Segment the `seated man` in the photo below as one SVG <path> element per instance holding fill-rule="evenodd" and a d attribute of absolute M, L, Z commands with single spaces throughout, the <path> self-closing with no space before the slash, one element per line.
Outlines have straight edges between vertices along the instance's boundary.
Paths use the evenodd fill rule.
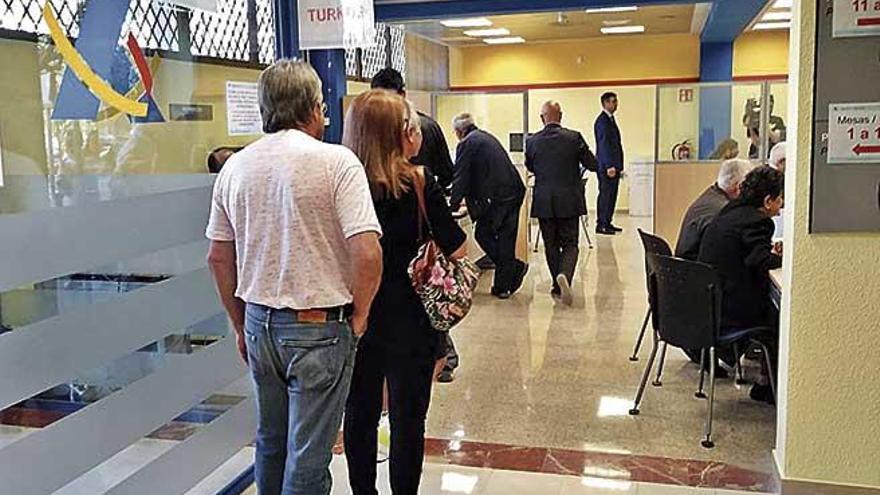
<path fill-rule="evenodd" d="M 757 327 L 777 327 L 778 321 L 769 298 L 770 280 L 768 271 L 782 267 L 782 244 L 773 245 L 772 240 L 774 225 L 771 219 L 778 214 L 783 205 L 783 174 L 777 170 L 766 166 L 757 168 L 748 174 L 742 184 L 740 197 L 727 205 L 706 229 L 700 247 L 698 261 L 714 266 L 722 280 L 723 301 L 721 313 L 722 333 Z M 768 385 L 756 384 L 750 394 L 754 400 L 773 402 L 772 391 Z M 770 350 L 773 370 L 765 370 L 766 373 L 774 373 L 778 335 L 774 334 L 763 340 Z"/>
<path fill-rule="evenodd" d="M 731 159 L 722 163 L 717 177 L 717 181 L 695 200 L 688 209 L 684 217 L 675 250 L 675 256 L 690 260 L 696 260 L 699 253 L 700 244 L 707 227 L 717 215 L 730 201 L 738 198 L 740 194 L 740 186 L 745 176 L 751 168 L 751 164 L 747 160 Z"/>

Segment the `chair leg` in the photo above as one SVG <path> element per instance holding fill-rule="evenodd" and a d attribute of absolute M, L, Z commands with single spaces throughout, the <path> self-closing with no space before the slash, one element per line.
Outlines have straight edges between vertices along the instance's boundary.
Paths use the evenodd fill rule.
<path fill-rule="evenodd" d="M 656 333 L 655 334 L 652 349 L 648 362 L 646 366 L 638 389 L 633 408 L 629 412 L 630 415 L 636 415 L 640 414 L 640 405 L 643 398 L 648 379 L 652 369 L 660 343 Z"/>
<path fill-rule="evenodd" d="M 710 347 L 710 361 L 709 365 L 710 371 L 710 376 L 708 410 L 705 435 L 705 439 L 701 443 L 704 448 L 710 449 L 715 446 L 714 442 L 712 439 L 713 415 L 715 392 L 715 388 L 716 354 L 715 347 Z"/>
<path fill-rule="evenodd" d="M 651 309 L 649 306 L 645 317 L 635 346 L 633 352 L 632 356 L 630 356 L 629 360 L 635 362 L 639 360 L 638 355 L 641 346 L 646 332 L 647 327 L 651 314 Z"/>
<path fill-rule="evenodd" d="M 651 383 L 655 387 L 662 387 L 662 381 L 661 381 L 665 360 L 667 349 L 667 343 L 663 341 L 662 346 L 662 350 L 660 355 L 660 359 L 655 380 Z"/>
<path fill-rule="evenodd" d="M 774 397 L 774 401 L 778 404 L 778 399 L 776 385 L 774 377 L 774 372 L 772 368 L 772 365 L 768 350 L 768 349 L 762 342 L 758 342 L 761 348 L 764 355 L 765 363 L 767 370 L 768 379 L 770 383 L 771 389 Z"/>
<path fill-rule="evenodd" d="M 698 391 L 695 393 L 695 397 L 701 399 L 706 399 L 706 396 L 704 392 L 704 388 L 706 364 L 706 350 L 705 348 L 701 350 L 700 369 L 700 378 Z"/>
<path fill-rule="evenodd" d="M 735 383 L 738 385 L 744 385 L 748 383 L 744 378 L 743 370 L 742 365 L 742 360 L 740 356 L 738 342 L 733 344 L 736 363 L 735 367 L 736 375 L 736 379 Z"/>
<path fill-rule="evenodd" d="M 586 239 L 589 249 L 593 249 L 593 244 L 589 232 L 589 226 L 588 217 L 589 216 L 585 215 L 581 217 L 581 223 Z"/>

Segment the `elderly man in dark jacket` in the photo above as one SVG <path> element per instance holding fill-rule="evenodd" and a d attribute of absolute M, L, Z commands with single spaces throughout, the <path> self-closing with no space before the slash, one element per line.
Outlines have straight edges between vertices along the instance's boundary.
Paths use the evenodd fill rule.
<path fill-rule="evenodd" d="M 545 128 L 529 138 L 526 150 L 526 168 L 535 175 L 535 181 L 531 217 L 538 218 L 545 247 L 545 254 L 553 282 L 552 295 L 561 297 L 566 305 L 572 305 L 572 284 L 579 253 L 579 218 L 587 212 L 584 191 L 583 171 L 588 169 L 594 171 L 598 168 L 597 161 L 583 137 L 579 132 L 561 127 L 562 109 L 558 102 L 548 101 L 542 106 L 541 118 Z"/>

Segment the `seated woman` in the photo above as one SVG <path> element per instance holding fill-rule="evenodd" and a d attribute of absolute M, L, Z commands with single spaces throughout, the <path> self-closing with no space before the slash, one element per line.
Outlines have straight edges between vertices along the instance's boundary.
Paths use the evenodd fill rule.
<path fill-rule="evenodd" d="M 778 214 L 783 205 L 783 174 L 777 170 L 764 166 L 755 169 L 746 175 L 741 187 L 740 197 L 727 205 L 707 228 L 700 247 L 698 260 L 713 266 L 722 278 L 723 301 L 721 313 L 722 333 L 757 327 L 777 328 L 778 318 L 769 299 L 770 280 L 768 271 L 782 267 L 782 244 L 773 245 L 772 240 L 774 225 L 772 218 Z M 771 402 L 773 398 L 769 385 L 756 384 L 751 393 L 753 399 Z M 774 335 L 765 342 L 774 354 L 778 337 Z M 774 370 L 776 355 L 770 355 Z"/>

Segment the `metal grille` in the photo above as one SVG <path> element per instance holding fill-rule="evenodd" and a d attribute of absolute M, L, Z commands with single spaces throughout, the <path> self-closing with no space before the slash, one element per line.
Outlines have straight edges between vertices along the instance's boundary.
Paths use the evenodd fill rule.
<path fill-rule="evenodd" d="M 355 78 L 359 78 L 360 76 L 358 69 L 357 56 L 357 49 L 353 48 L 349 49 L 345 49 L 346 72 L 346 76 Z"/>
<path fill-rule="evenodd" d="M 406 58 L 405 35 L 405 30 L 403 26 L 395 25 L 389 26 L 391 43 L 391 66 L 406 77 Z"/>
<path fill-rule="evenodd" d="M 129 32 L 133 34 L 142 48 L 175 51 L 179 51 L 178 35 L 178 23 L 177 14 L 173 7 L 168 4 L 160 3 L 153 0 L 131 0 L 128 13 L 120 35 L 120 40 L 124 42 Z"/>
<path fill-rule="evenodd" d="M 385 35 L 386 25 L 382 23 L 377 23 L 375 32 L 376 40 L 376 46 L 362 49 L 362 54 L 363 74 L 360 75 L 366 79 L 371 79 L 378 71 L 387 66 L 386 60 L 386 49 L 387 43 Z"/>
<path fill-rule="evenodd" d="M 48 34 L 48 30 L 42 19 L 42 8 L 45 2 L 38 0 L 0 0 L 0 28 L 31 33 Z M 51 6 L 60 24 L 69 37 L 76 37 L 79 33 L 79 20 L 85 0 L 46 0 Z"/>
<path fill-rule="evenodd" d="M 234 60 L 246 61 L 249 57 L 247 9 L 247 0 L 218 0 L 218 10 L 215 14 L 197 10 L 192 12 L 190 24 L 192 54 Z"/>
<path fill-rule="evenodd" d="M 271 64 L 275 59 L 275 14 L 272 0 L 256 0 L 258 31 L 257 37 L 259 48 L 259 62 L 265 64 Z"/>

